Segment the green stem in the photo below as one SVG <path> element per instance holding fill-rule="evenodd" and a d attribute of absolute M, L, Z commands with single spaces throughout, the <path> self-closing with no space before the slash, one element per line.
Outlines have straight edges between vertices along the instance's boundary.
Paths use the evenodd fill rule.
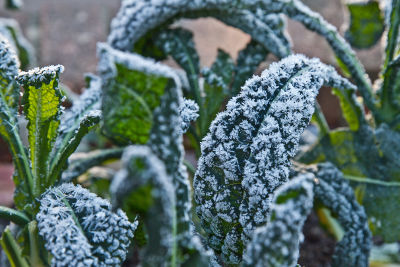
<path fill-rule="evenodd" d="M 0 218 L 5 218 L 3 219 L 9 220 L 22 227 L 26 225 L 30 221 L 28 217 L 23 213 L 14 209 L 2 206 L 0 206 Z"/>
<path fill-rule="evenodd" d="M 35 221 L 31 221 L 28 225 L 29 238 L 30 246 L 30 263 L 32 267 L 45 267 L 45 265 L 42 261 L 40 257 L 40 247 L 38 237 L 38 233 L 37 222 Z"/>
<path fill-rule="evenodd" d="M 22 255 L 22 251 L 20 247 L 14 238 L 9 228 L 7 227 L 3 233 L 0 242 L 3 249 L 6 254 L 8 259 L 11 264 L 12 267 L 29 267 L 29 265 L 25 258 Z"/>
<path fill-rule="evenodd" d="M 330 130 L 329 126 L 324 115 L 320 106 L 318 102 L 316 100 L 315 105 L 315 110 L 314 115 L 315 121 L 319 127 L 320 131 L 318 136 L 322 137 L 329 134 Z"/>
<path fill-rule="evenodd" d="M 371 178 L 354 176 L 350 175 L 344 175 L 344 178 L 349 180 L 351 181 L 363 183 L 378 185 L 391 187 L 392 186 L 399 186 L 400 188 L 400 182 L 388 182 L 376 179 Z"/>

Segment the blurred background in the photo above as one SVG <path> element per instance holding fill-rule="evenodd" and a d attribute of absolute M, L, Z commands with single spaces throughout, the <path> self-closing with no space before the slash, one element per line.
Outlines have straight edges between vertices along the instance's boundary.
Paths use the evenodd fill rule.
<path fill-rule="evenodd" d="M 96 71 L 96 43 L 106 41 L 111 20 L 117 12 L 121 2 L 117 0 L 70 0 L 66 1 L 54 0 L 27 0 L 22 8 L 16 11 L 5 10 L 0 2 L 0 17 L 13 18 L 19 22 L 23 32 L 35 48 L 37 61 L 34 67 L 55 64 L 61 64 L 65 66 L 65 71 L 61 78 L 61 82 L 78 94 L 84 86 L 84 73 Z M 233 58 L 237 58 L 237 52 L 245 47 L 250 37 L 239 30 L 226 26 L 214 19 L 205 18 L 194 20 L 184 20 L 177 23 L 193 31 L 197 48 L 199 52 L 203 66 L 209 66 L 215 59 L 218 47 L 230 53 Z M 288 21 L 288 30 L 292 39 L 293 46 L 296 53 L 302 53 L 310 57 L 319 57 L 323 62 L 334 65 L 336 64 L 333 54 L 325 41 L 315 34 L 308 31 L 299 23 L 292 21 Z M 329 22 L 334 25 L 343 33 L 349 19 L 346 9 L 340 0 L 302 0 L 306 5 L 318 12 Z M 12 206 L 13 183 L 11 179 L 12 171 L 11 158 L 5 145 L 0 141 L 0 205 Z M 335 128 L 344 124 L 338 102 L 327 88 L 322 90 L 318 97 L 321 106 L 331 127 Z M 373 80 L 377 77 L 381 61 L 381 48 L 379 43 L 370 49 L 356 52 Z M 269 55 L 266 62 L 261 64 L 259 71 L 263 70 L 276 59 Z"/>

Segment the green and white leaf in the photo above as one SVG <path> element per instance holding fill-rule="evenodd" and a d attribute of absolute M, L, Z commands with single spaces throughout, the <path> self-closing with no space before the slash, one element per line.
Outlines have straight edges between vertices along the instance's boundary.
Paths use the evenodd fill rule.
<path fill-rule="evenodd" d="M 325 66 L 318 59 L 309 59 L 300 55 L 287 57 L 279 63 L 272 64 L 269 70 L 264 71 L 261 76 L 256 76 L 247 81 L 240 94 L 228 102 L 226 111 L 219 114 L 210 127 L 210 131 L 202 142 L 202 153 L 194 180 L 195 198 L 198 205 L 197 211 L 207 235 L 209 245 L 215 250 L 216 254 L 221 254 L 224 261 L 230 264 L 237 264 L 241 261 L 242 251 L 256 227 L 265 224 L 274 190 L 287 181 L 291 157 L 296 154 L 300 135 L 308 124 L 314 110 L 315 97 L 320 87 L 324 84 L 340 88 L 353 88 L 354 86 L 337 74 L 332 67 Z"/>
<path fill-rule="evenodd" d="M 114 49 L 105 44 L 98 44 L 98 55 L 100 59 L 98 66 L 98 70 L 102 80 L 102 88 L 103 92 L 102 103 L 102 111 L 104 119 L 103 129 L 106 135 L 118 143 L 123 144 L 145 144 L 148 140 L 153 124 L 154 110 L 160 105 L 161 97 L 165 92 L 168 85 L 173 82 L 178 82 L 178 78 L 170 68 L 161 64 L 157 64 L 153 61 L 135 54 L 125 53 Z"/>
<path fill-rule="evenodd" d="M 272 266 L 280 266 L 295 267 L 299 256 L 299 246 L 303 239 L 302 228 L 313 206 L 314 190 L 313 180 L 315 177 L 311 174 L 301 174 L 276 190 L 274 199 L 272 199 L 270 216 L 265 226 L 260 227 L 255 230 L 251 240 L 246 249 L 243 266 L 255 267 Z"/>
<path fill-rule="evenodd" d="M 63 99 L 60 89 L 58 88 L 59 74 L 65 69 L 60 65 L 41 68 L 37 68 L 27 72 L 21 72 L 18 77 L 18 81 L 25 89 L 22 102 L 24 107 L 24 113 L 28 123 L 28 138 L 30 153 L 30 157 L 32 172 L 34 179 L 34 186 L 33 190 L 36 197 L 40 195 L 47 182 L 49 171 L 49 156 L 57 135 L 57 130 L 60 122 L 59 119 L 61 112 L 61 103 Z"/>
<path fill-rule="evenodd" d="M 80 186 L 75 186 L 72 184 L 64 184 L 60 186 L 48 189 L 41 197 L 40 202 L 40 210 L 36 217 L 38 224 L 39 234 L 43 239 L 46 247 L 53 257 L 51 262 L 51 266 L 120 266 L 126 258 L 127 250 L 137 226 L 137 221 L 130 223 L 124 212 L 119 210 L 113 213 L 109 202 L 96 196 Z"/>

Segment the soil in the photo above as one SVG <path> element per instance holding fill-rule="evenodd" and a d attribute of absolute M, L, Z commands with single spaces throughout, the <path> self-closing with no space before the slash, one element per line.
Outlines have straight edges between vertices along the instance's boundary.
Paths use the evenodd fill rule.
<path fill-rule="evenodd" d="M 300 250 L 300 257 L 298 263 L 303 267 L 321 267 L 330 266 L 331 258 L 333 254 L 335 245 L 336 243 L 335 239 L 331 236 L 320 226 L 317 215 L 313 212 L 308 218 L 303 228 L 304 237 L 304 241 L 301 245 Z"/>

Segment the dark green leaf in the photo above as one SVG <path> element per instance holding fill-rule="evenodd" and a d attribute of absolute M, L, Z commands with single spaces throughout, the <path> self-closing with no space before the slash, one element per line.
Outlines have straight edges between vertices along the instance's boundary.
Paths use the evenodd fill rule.
<path fill-rule="evenodd" d="M 12 267 L 29 267 L 29 265 L 25 258 L 22 255 L 22 251 L 16 240 L 14 238 L 9 228 L 7 227 L 2 234 L 0 241 L 0 243 L 7 256 L 8 259 Z"/>
<path fill-rule="evenodd" d="M 345 36 L 346 39 L 353 47 L 363 49 L 368 48 L 372 46 L 377 43 L 381 36 L 384 30 L 384 18 L 382 13 L 379 7 L 379 1 L 369 1 L 365 2 L 360 2 L 346 3 L 350 13 L 350 25 L 348 30 L 346 31 Z"/>

